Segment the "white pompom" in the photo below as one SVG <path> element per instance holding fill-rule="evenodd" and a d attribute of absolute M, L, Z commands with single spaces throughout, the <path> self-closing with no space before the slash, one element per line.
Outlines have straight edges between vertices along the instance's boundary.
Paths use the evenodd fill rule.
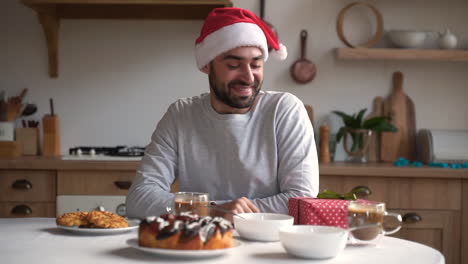
<path fill-rule="evenodd" d="M 278 50 L 273 50 L 272 55 L 275 58 L 279 60 L 285 60 L 287 57 L 287 47 L 280 43 L 280 49 Z"/>

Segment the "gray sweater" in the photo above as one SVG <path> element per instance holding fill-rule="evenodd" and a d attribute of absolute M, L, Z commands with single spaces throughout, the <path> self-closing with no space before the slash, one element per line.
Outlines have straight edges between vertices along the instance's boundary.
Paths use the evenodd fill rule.
<path fill-rule="evenodd" d="M 166 212 L 166 207 L 171 205 L 174 195 L 170 193 L 170 185 L 178 178 L 181 191 L 209 192 L 210 199 L 219 203 L 246 196 L 263 212 L 288 213 L 288 199 L 292 197 L 315 197 L 318 191 L 319 176 L 317 156 L 312 126 L 302 102 L 292 94 L 276 92 L 261 91 L 256 105 L 247 114 L 218 114 L 211 106 L 209 93 L 194 97 L 181 99 L 172 104 L 157 126 L 147 147 L 136 176 L 127 196 L 127 216 L 141 218 L 151 215 L 159 215 Z"/>

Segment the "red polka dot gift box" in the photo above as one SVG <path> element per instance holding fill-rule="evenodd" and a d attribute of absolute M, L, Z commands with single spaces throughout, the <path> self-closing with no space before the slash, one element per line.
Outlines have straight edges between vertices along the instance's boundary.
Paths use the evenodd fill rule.
<path fill-rule="evenodd" d="M 335 226 L 343 228 L 348 228 L 347 216 L 348 204 L 349 200 L 331 199 L 320 199 L 305 197 L 298 197 L 289 199 L 289 215 L 294 216 L 294 225 L 314 225 Z"/>

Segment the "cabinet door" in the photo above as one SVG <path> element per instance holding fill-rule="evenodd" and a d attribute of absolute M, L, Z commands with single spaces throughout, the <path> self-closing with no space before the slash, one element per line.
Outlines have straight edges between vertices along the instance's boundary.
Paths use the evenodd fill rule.
<path fill-rule="evenodd" d="M 54 202 L 56 195 L 56 175 L 55 171 L 49 171 L 17 170 L 2 170 L 0 173 L 0 201 L 5 202 L 24 202 L 28 201 L 39 202 Z"/>
<path fill-rule="evenodd" d="M 423 209 L 461 210 L 461 181 L 456 179 L 433 179 L 401 177 L 380 177 L 358 176 L 341 176 L 328 175 L 320 177 L 320 190 L 326 189 L 330 189 L 340 193 L 344 193 L 348 192 L 357 186 L 367 186 L 372 193 L 366 199 L 377 201 L 381 201 L 386 203 L 388 208 Z"/>
<path fill-rule="evenodd" d="M 126 195 L 135 175 L 135 171 L 59 171 L 57 177 L 57 194 L 60 195 Z"/>
<path fill-rule="evenodd" d="M 55 217 L 55 203 L 33 202 L 2 202 L 0 205 L 0 217 L 10 217 L 14 218 L 21 217 Z"/>
<path fill-rule="evenodd" d="M 399 213 L 403 216 L 404 221 L 402 229 L 391 236 L 413 241 L 430 246 L 438 250 L 444 255 L 447 264 L 459 264 L 460 262 L 460 216 L 460 212 L 456 211 L 422 210 L 404 210 L 392 209 L 388 209 L 388 211 Z"/>

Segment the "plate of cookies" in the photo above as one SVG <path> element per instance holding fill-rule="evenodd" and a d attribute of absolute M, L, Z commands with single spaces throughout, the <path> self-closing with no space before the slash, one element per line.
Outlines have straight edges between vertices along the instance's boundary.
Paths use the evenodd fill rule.
<path fill-rule="evenodd" d="M 108 211 L 99 211 L 95 210 L 90 212 L 74 212 L 66 213 L 56 218 L 57 228 L 76 233 L 100 235 L 109 234 L 116 234 L 128 232 L 139 228 L 139 220 L 128 220 L 123 217 Z"/>

